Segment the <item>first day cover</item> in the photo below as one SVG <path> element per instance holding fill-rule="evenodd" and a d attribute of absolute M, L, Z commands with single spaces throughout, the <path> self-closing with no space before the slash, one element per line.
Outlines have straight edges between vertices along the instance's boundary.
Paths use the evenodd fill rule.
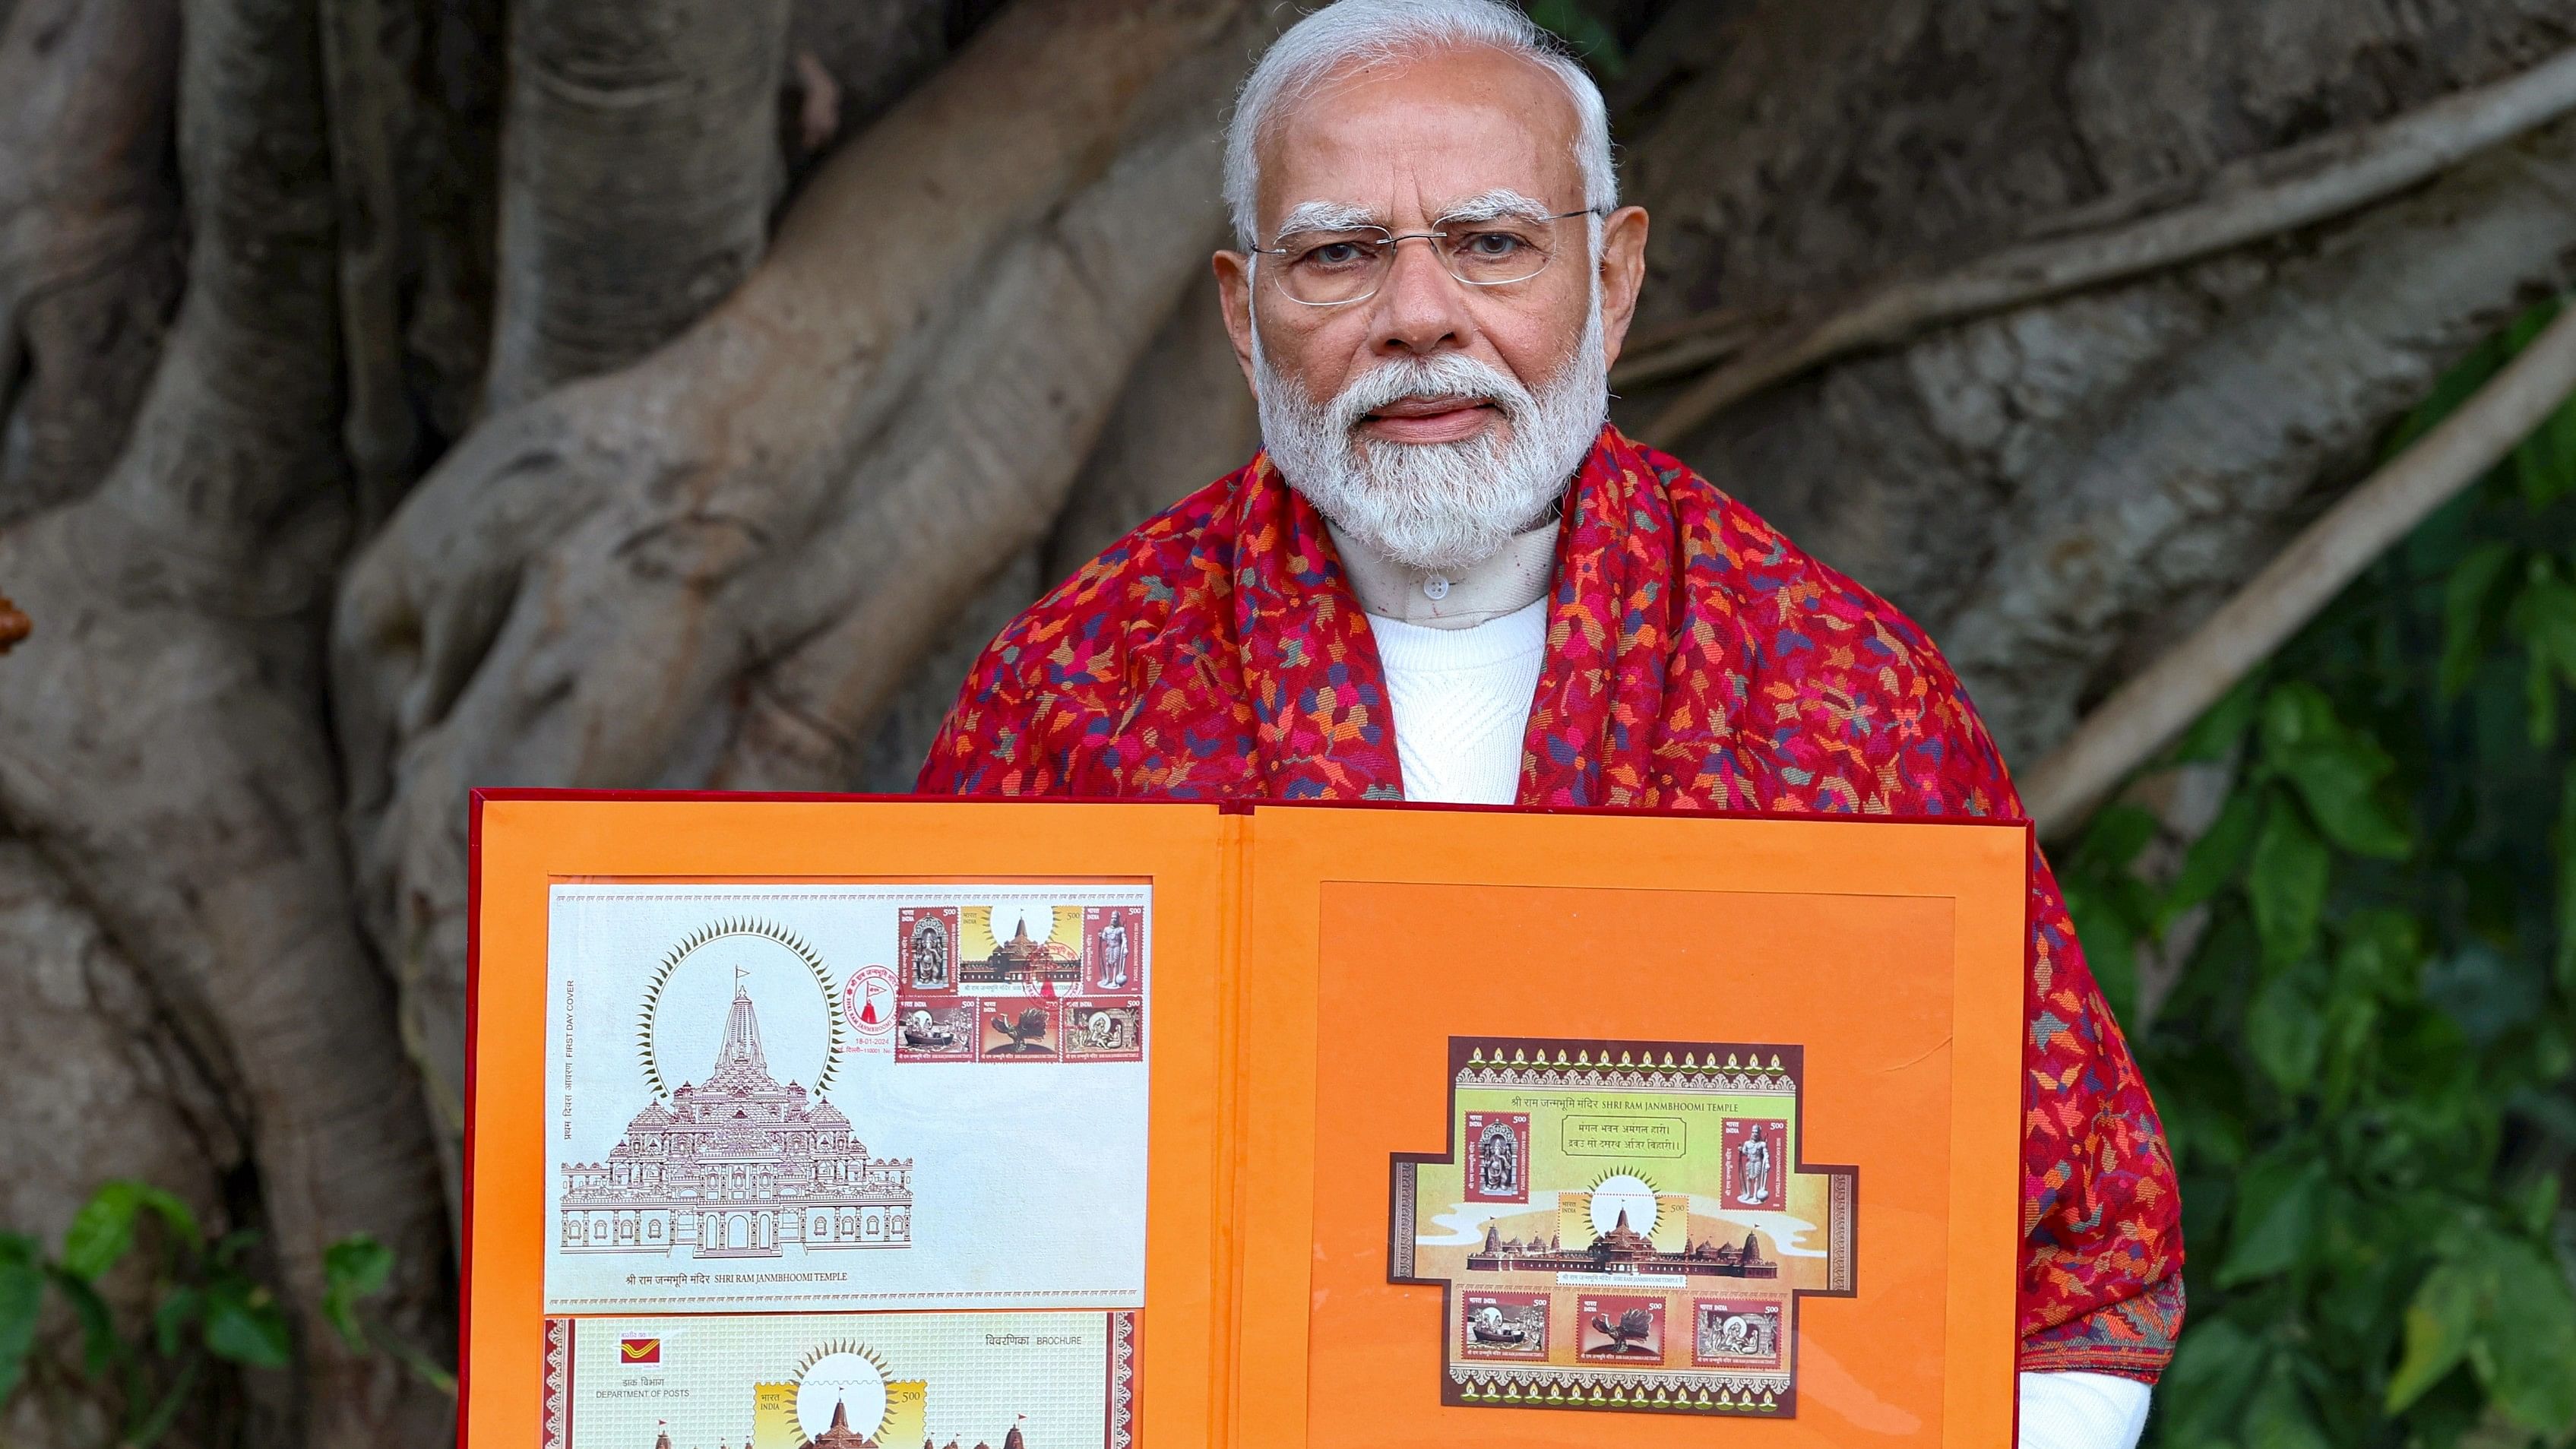
<path fill-rule="evenodd" d="M 550 892 L 544 1111 L 548 1191 L 543 1297 L 548 1314 L 874 1310 L 1127 1309 L 1142 1307 L 1146 1194 L 1148 886 L 1010 885 L 737 885 L 555 883 Z"/>

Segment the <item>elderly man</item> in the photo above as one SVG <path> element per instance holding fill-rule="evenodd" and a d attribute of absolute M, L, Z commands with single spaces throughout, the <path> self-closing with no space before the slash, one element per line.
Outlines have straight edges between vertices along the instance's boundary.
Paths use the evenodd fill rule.
<path fill-rule="evenodd" d="M 1515 10 L 1488 0 L 1343 0 L 1289 29 L 1246 82 L 1228 138 L 1226 184 L 1240 247 L 1214 258 L 1235 351 L 1258 399 L 1264 452 L 1123 539 L 1006 629 L 974 668 L 921 776 L 923 791 L 1205 798 L 1372 799 L 1874 814 L 2017 815 L 2006 772 L 1951 672 L 1922 632 L 1888 604 L 1803 553 L 1690 469 L 1605 427 L 1607 368 L 1621 345 L 1642 280 L 1647 215 L 1618 203 L 1604 104 L 1586 75 Z M 2022 1443 L 2122 1447 L 2135 1441 L 2182 1315 L 2177 1192 L 2159 1126 L 2132 1059 L 2086 968 L 2046 863 L 2033 857 L 2022 1296 Z"/>

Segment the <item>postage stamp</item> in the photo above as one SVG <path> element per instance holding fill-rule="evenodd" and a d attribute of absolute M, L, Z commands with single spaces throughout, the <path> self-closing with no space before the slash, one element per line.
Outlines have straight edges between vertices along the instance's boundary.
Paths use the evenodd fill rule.
<path fill-rule="evenodd" d="M 910 995 L 956 990 L 960 935 L 959 908 L 952 906 L 901 908 L 898 912 L 898 954 L 903 994 Z"/>
<path fill-rule="evenodd" d="M 1781 1306 L 1777 1301 L 1740 1299 L 1698 1298 L 1693 1303 L 1693 1360 L 1697 1365 L 1715 1367 L 1773 1367 L 1779 1363 L 1781 1344 Z"/>
<path fill-rule="evenodd" d="M 1466 1194 L 1468 1201 L 1524 1203 L 1529 1199 L 1528 1170 L 1531 1120 L 1527 1113 L 1470 1112 L 1465 1115 L 1466 1146 L 1470 1155 Z"/>
<path fill-rule="evenodd" d="M 896 1012 L 898 1022 L 895 1033 L 894 1050 L 897 1061 L 951 1060 L 973 1061 L 977 1037 L 976 1002 L 949 997 L 898 997 Z"/>
<path fill-rule="evenodd" d="M 1547 1360 L 1550 1297 L 1545 1294 L 1487 1292 L 1468 1292 L 1457 1295 L 1460 1306 L 1460 1349 L 1464 1357 L 1486 1359 Z"/>
<path fill-rule="evenodd" d="M 1723 1119 L 1723 1196 L 1729 1206 L 1759 1209 L 1778 1209 L 1785 1200 L 1781 1150 L 1787 1142 L 1787 1123 L 1781 1119 L 1730 1117 Z"/>
<path fill-rule="evenodd" d="M 1061 1038 L 1060 1001 L 1045 999 L 1026 1000 L 989 1000 L 973 1003 L 978 1009 L 979 1061 L 1060 1061 L 1064 1055 Z"/>
<path fill-rule="evenodd" d="M 1390 1282 L 1446 1285 L 1449 1304 L 1491 1304 L 1506 1320 L 1519 1298 L 1547 1293 L 1554 1301 L 1544 1345 L 1523 1356 L 1470 1332 L 1476 1320 L 1460 1307 L 1443 1323 L 1441 1399 L 1454 1405 L 1796 1418 L 1796 1314 L 1803 1295 L 1852 1296 L 1857 1169 L 1805 1161 L 1799 1106 L 1805 1051 L 1796 1044 L 1561 1040 L 1453 1036 L 1448 1060 L 1446 1145 L 1438 1152 L 1393 1152 L 1388 1254 Z"/>
<path fill-rule="evenodd" d="M 1070 1060 L 1141 1060 L 1143 1043 L 1143 1008 L 1140 996 L 1077 998 L 1062 1003 L 1063 1055 Z"/>
<path fill-rule="evenodd" d="M 1663 1358 L 1665 1302 L 1662 1296 L 1596 1295 L 1583 1295 L 1578 1302 L 1578 1347 L 1582 1359 L 1659 1364 Z"/>
<path fill-rule="evenodd" d="M 1141 984 L 1137 963 L 1142 948 L 1144 927 L 1141 911 L 1131 906 L 1086 906 L 1083 916 L 1084 950 L 1084 985 L 1090 992 L 1112 994 L 1137 992 Z"/>

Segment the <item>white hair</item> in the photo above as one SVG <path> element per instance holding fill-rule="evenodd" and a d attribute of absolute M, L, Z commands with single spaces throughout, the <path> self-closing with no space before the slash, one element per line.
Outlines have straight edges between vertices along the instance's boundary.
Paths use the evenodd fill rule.
<path fill-rule="evenodd" d="M 1258 145 L 1283 113 L 1329 78 L 1369 69 L 1437 49 L 1482 46 L 1521 56 L 1547 69 L 1565 85 L 1579 118 L 1573 154 L 1583 180 L 1585 206 L 1602 215 L 1617 206 L 1617 184 L 1606 107 L 1597 85 L 1567 49 L 1506 0 L 1340 0 L 1310 14 L 1286 31 L 1266 52 L 1242 86 L 1226 137 L 1223 187 L 1239 246 L 1257 246 Z"/>

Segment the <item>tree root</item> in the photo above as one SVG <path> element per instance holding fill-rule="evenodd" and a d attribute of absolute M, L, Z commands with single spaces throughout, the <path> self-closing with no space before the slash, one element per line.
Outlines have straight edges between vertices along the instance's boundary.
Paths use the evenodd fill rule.
<path fill-rule="evenodd" d="M 1670 401 L 1642 430 L 1646 440 L 1672 447 L 1726 406 L 1841 355 L 1899 343 L 1933 328 L 2046 300 L 2076 290 L 2168 268 L 2340 216 L 2413 187 L 2470 157 L 2576 110 L 2576 49 L 2507 80 L 2454 94 L 2395 119 L 2219 169 L 2177 205 L 2162 195 L 2121 198 L 2066 214 L 2038 228 L 2030 240 L 1937 277 L 1888 280 L 1829 310 L 1756 335 L 1732 308 L 1662 330 L 1663 351 L 1640 355 L 1621 369 L 1613 385 L 1634 386 L 1686 371 L 1732 352 L 1732 360 Z M 2160 202 L 2172 208 L 2130 221 L 2135 212 Z M 1738 338 L 1741 348 L 1721 350 L 1712 344 Z"/>
<path fill-rule="evenodd" d="M 1994 518 L 1991 561 L 1933 628 L 2010 758 L 2029 758 L 2066 735 L 2104 673 L 2123 673 L 2113 651 L 2132 636 L 2151 647 L 2165 620 L 2208 607 L 2235 590 L 2255 561 L 2267 558 L 2318 481 L 2358 471 L 2386 420 L 2420 397 L 2450 361 L 2558 283 L 2576 223 L 2576 120 L 2465 165 L 2420 195 L 2372 212 L 2234 301 L 2211 331 L 2141 370 L 2129 384 L 2019 445 L 2023 504 Z"/>
<path fill-rule="evenodd" d="M 2443 503 L 2476 481 L 2576 391 L 2576 311 L 2565 312 L 2449 418 L 2337 502 L 2200 626 L 2085 717 L 2071 735 L 2022 778 L 2024 804 L 2045 838 L 2060 838 L 2076 827 L 2120 780 L 2177 736 L 2335 597 L 2345 585 Z"/>
<path fill-rule="evenodd" d="M 0 530 L 0 574 L 47 626 L 11 656 L 0 700 L 0 811 L 47 856 L 178 1016 L 207 1025 L 223 1075 L 241 1084 L 271 1245 L 298 1331 L 302 1443 L 326 1449 L 444 1444 L 453 1406 L 388 1363 L 347 1348 L 322 1313 L 325 1250 L 350 1233 L 369 1233 L 398 1253 L 392 1315 L 413 1342 L 442 1342 L 450 1323 L 434 1145 L 392 1030 L 391 995 L 357 937 L 339 840 L 337 778 L 322 719 L 315 605 L 333 570 L 344 518 L 337 444 L 336 207 L 324 126 L 313 0 L 202 0 L 191 7 L 181 72 L 180 149 L 191 200 L 190 282 L 178 321 L 119 461 L 97 492 Z"/>
<path fill-rule="evenodd" d="M 789 10 L 787 0 L 533 0 L 513 7 L 511 103 L 504 137 L 497 299 L 485 407 L 502 411 L 565 382 L 622 367 L 676 335 L 730 292 L 759 260 L 780 181 L 776 108 Z"/>
<path fill-rule="evenodd" d="M 180 289 L 179 200 L 171 175 L 170 134 L 179 49 L 175 0 L 23 0 L 0 15 L 0 199 L 0 525 L 91 491 L 113 464 L 157 357 Z"/>
<path fill-rule="evenodd" d="M 644 361 L 493 417 L 444 459 L 349 573 L 335 634 L 335 677 L 367 920 L 404 986 L 405 1023 L 442 1111 L 457 1109 L 463 1059 L 464 799 L 469 784 L 849 783 L 874 713 L 980 582 L 1043 532 L 1158 318 L 1204 264 L 1203 239 L 1216 224 L 1212 116 L 1252 44 L 1245 0 L 1035 0 L 1000 16 L 948 67 L 823 166 L 788 215 L 764 265 L 698 325 Z"/>

